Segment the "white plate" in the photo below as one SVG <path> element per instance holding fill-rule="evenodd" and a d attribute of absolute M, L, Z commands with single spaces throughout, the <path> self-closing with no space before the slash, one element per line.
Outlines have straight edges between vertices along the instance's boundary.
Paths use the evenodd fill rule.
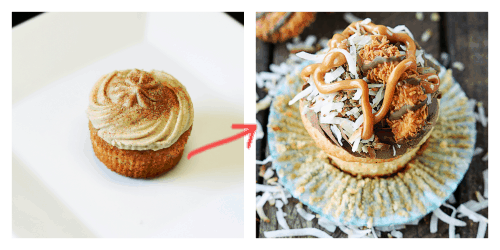
<path fill-rule="evenodd" d="M 147 15 L 131 13 L 101 13 L 55 14 L 49 13 L 17 28 L 13 32 L 13 228 L 18 237 L 66 237 L 243 237 L 243 140 L 206 151 L 187 160 L 187 152 L 239 132 L 231 129 L 232 123 L 243 123 L 243 27 L 222 13 L 152 13 Z M 139 180 L 123 177 L 109 170 L 95 157 L 91 145 L 86 114 L 90 89 L 100 76 L 114 70 L 132 68 L 165 70 L 185 85 L 193 101 L 195 116 L 191 135 L 186 145 L 184 156 L 176 168 L 165 175 L 153 180 Z M 67 71 L 63 73 L 53 70 L 59 67 Z M 52 41 L 42 34 L 51 33 Z M 123 38 L 123 32 L 130 35 L 130 39 Z M 121 48 L 110 55 L 111 48 Z M 41 83 L 34 82 L 38 73 Z M 51 57 L 67 57 L 63 61 Z"/>

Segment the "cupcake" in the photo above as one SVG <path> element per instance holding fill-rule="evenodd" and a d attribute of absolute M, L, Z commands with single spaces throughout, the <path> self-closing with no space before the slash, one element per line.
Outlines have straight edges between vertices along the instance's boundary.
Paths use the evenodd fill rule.
<path fill-rule="evenodd" d="M 419 151 L 429 137 L 439 114 L 439 102 L 440 94 L 438 90 L 440 81 L 436 71 L 437 67 L 423 57 L 424 53 L 404 25 L 393 28 L 373 24 L 370 19 L 350 24 L 341 34 L 335 34 L 330 41 L 326 53 L 313 55 L 302 52 L 296 55 L 304 58 L 318 61 L 303 68 L 301 75 L 304 84 L 302 90 L 289 104 L 300 100 L 301 117 L 305 128 L 317 144 L 329 157 L 332 164 L 350 174 L 366 177 L 388 176 L 401 170 Z"/>
<path fill-rule="evenodd" d="M 191 132 L 194 116 L 193 105 L 184 86 L 171 75 L 161 71 L 154 70 L 150 72 L 135 69 L 133 70 L 115 71 L 101 77 L 94 86 L 90 95 L 90 102 L 87 112 L 92 145 L 97 158 L 111 170 L 125 176 L 135 178 L 152 178 L 160 175 L 174 168 L 182 157 L 185 145 Z"/>
<path fill-rule="evenodd" d="M 312 12 L 257 12 L 256 19 L 256 34 L 258 38 L 266 42 L 276 43 L 279 42 L 283 42 L 293 37 L 300 35 L 305 28 L 315 21 L 316 13 Z"/>

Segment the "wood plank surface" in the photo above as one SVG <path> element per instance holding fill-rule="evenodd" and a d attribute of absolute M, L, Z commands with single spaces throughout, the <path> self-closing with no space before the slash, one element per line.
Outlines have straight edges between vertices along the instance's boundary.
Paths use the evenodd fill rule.
<path fill-rule="evenodd" d="M 463 72 L 453 68 L 453 75 L 469 97 L 483 102 L 487 116 L 488 107 L 488 13 L 439 13 L 439 20 L 431 20 L 431 13 L 424 13 L 424 20 L 417 20 L 416 13 L 387 13 L 352 13 L 362 19 L 370 17 L 373 23 L 394 27 L 401 24 L 408 27 L 421 47 L 435 58 L 440 59 L 441 53 L 449 53 L 450 63 L 461 62 L 465 65 Z M 476 190 L 483 195 L 484 187 L 482 173 L 488 166 L 488 162 L 480 160 L 488 150 L 488 129 L 477 123 L 477 139 L 476 146 L 483 148 L 484 152 L 478 156 L 474 157 L 468 172 L 454 194 L 458 205 L 472 199 L 476 200 Z M 301 41 L 311 34 L 319 38 L 331 38 L 335 31 L 345 29 L 349 24 L 343 18 L 343 13 L 318 13 L 315 22 L 300 35 Z M 257 72 L 268 71 L 270 63 L 279 64 L 288 57 L 289 52 L 286 48 L 286 43 L 270 44 L 257 40 Z M 437 233 L 430 233 L 430 215 L 426 215 L 417 226 L 409 226 L 401 230 L 405 237 L 448 238 L 448 225 L 439 220 Z M 298 215 L 294 205 L 298 203 L 297 199 L 289 198 L 289 204 L 283 207 L 283 211 L 289 215 L 285 217 L 290 228 L 314 227 L 326 231 L 317 224 L 317 219 L 308 222 Z M 264 237 L 263 232 L 281 229 L 275 217 L 276 207 L 271 206 L 267 203 L 264 209 L 271 222 L 267 223 L 258 221 L 257 228 L 257 237 Z M 471 238 L 476 237 L 478 224 L 464 218 L 467 223 L 467 227 L 457 227 L 456 232 L 463 238 Z M 265 138 L 257 141 L 257 160 L 265 159 L 268 154 L 268 146 Z M 268 111 L 262 111 L 257 114 L 257 118 L 266 131 Z M 425 42 L 421 40 L 422 34 L 430 29 L 431 34 L 430 39 Z M 348 237 L 338 229 L 333 233 L 329 234 L 334 237 Z M 479 212 L 488 218 L 488 208 Z M 445 213 L 450 214 L 452 210 L 440 207 Z M 257 175 L 257 182 L 262 183 L 262 179 Z M 266 94 L 258 89 L 259 96 Z M 382 237 L 388 237 L 383 232 Z"/>
<path fill-rule="evenodd" d="M 468 97 L 480 101 L 484 104 L 486 115 L 488 114 L 488 13 L 450 13 L 445 16 L 444 21 L 446 26 L 445 33 L 447 51 L 450 55 L 451 62 L 462 62 L 466 68 L 462 71 L 453 68 L 453 76 L 460 84 L 466 93 Z M 483 195 L 484 187 L 482 172 L 488 168 L 488 161 L 482 161 L 481 159 L 488 149 L 488 128 L 483 126 L 478 122 L 476 125 L 477 132 L 476 147 L 484 148 L 485 152 L 473 158 L 472 162 L 467 173 L 455 192 L 455 196 L 459 204 L 472 199 L 476 200 L 476 190 Z M 467 227 L 457 227 L 456 232 L 460 234 L 462 238 L 471 237 L 476 237 L 478 224 L 466 219 Z M 488 218 L 488 208 L 478 212 Z"/>

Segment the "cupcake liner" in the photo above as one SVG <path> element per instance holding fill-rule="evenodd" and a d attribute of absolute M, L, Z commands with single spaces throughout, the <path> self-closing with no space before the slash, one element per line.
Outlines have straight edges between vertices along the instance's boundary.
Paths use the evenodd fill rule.
<path fill-rule="evenodd" d="M 343 172 L 331 164 L 326 154 L 317 146 L 303 126 L 297 103 L 289 107 L 288 102 L 299 92 L 302 85 L 299 75 L 288 75 L 289 82 L 279 87 L 276 98 L 270 109 L 268 131 L 269 149 L 279 178 L 282 183 L 293 196 L 306 205 L 313 211 L 340 225 L 369 226 L 385 226 L 408 223 L 419 219 L 442 205 L 455 190 L 467 171 L 472 159 L 476 138 L 475 119 L 473 115 L 473 101 L 469 101 L 457 82 L 451 77 L 451 70 L 445 71 L 441 65 L 441 83 L 440 90 L 443 94 L 440 103 L 440 116 L 427 143 L 427 147 L 407 165 L 404 170 L 390 177 L 378 178 L 367 178 L 355 177 Z M 305 62 L 300 66 L 305 67 L 313 62 Z M 439 63 L 426 54 L 426 58 Z"/>
<path fill-rule="evenodd" d="M 91 135 L 91 139 L 94 152 L 97 158 L 109 169 L 117 173 L 128 177 L 137 178 L 154 178 L 174 168 L 181 159 L 183 154 L 184 148 L 191 131 L 192 127 L 182 135 L 174 144 L 169 147 L 155 151 L 151 150 L 128 150 L 120 149 L 109 144 L 97 135 L 97 131 L 89 121 L 89 127 Z"/>

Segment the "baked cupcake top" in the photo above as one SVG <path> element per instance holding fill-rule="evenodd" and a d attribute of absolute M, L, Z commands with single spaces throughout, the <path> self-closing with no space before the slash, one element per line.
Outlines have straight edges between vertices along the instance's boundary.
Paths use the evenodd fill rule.
<path fill-rule="evenodd" d="M 305 102 L 303 111 L 314 126 L 320 128 L 332 142 L 355 155 L 373 158 L 390 158 L 404 153 L 406 149 L 415 146 L 426 133 L 430 131 L 432 123 L 436 120 L 439 94 L 438 90 L 440 81 L 435 69 L 422 57 L 424 53 L 415 42 L 412 35 L 404 25 L 393 28 L 372 24 L 369 18 L 365 20 L 353 23 L 340 34 L 336 34 L 329 42 L 329 47 L 327 51 L 313 55 L 302 52 L 297 56 L 319 62 L 305 67 L 300 74 L 304 83 L 303 90 L 289 104 L 301 99 Z"/>
<path fill-rule="evenodd" d="M 115 71 L 100 78 L 93 88 L 90 95 L 90 102 L 87 112 L 88 117 L 93 126 L 98 130 L 98 135 L 108 143 L 120 149 L 135 150 L 157 150 L 169 147 L 177 141 L 180 136 L 192 126 L 194 114 L 192 102 L 184 86 L 171 75 L 161 71 L 154 70 L 150 72 L 135 69 L 131 70 Z"/>

